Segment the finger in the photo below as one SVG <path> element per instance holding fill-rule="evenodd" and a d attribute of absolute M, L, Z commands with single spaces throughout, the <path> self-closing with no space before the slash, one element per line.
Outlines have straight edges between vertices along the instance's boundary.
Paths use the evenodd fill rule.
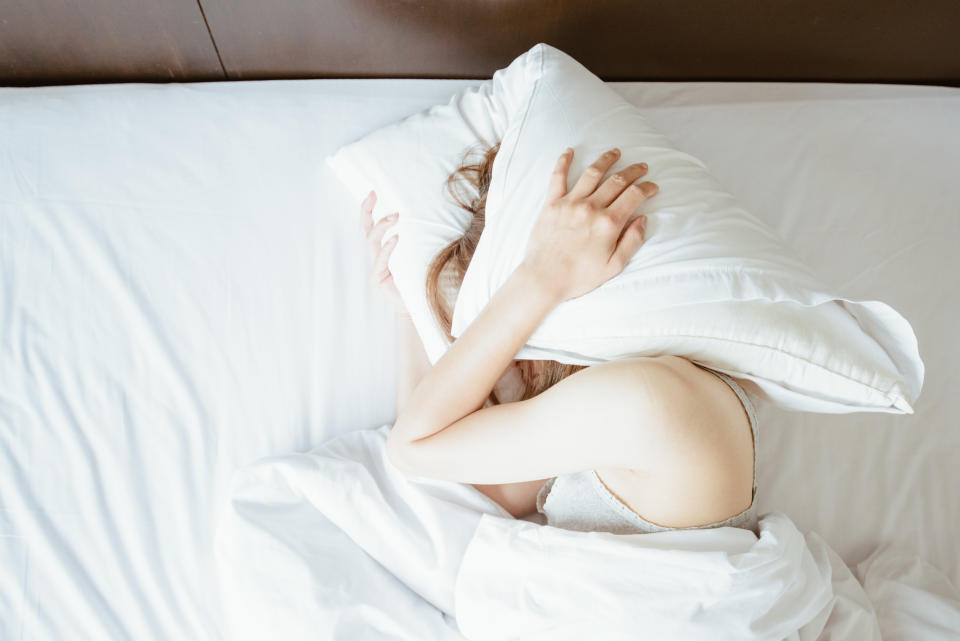
<path fill-rule="evenodd" d="M 363 201 L 362 201 L 360 209 L 361 217 L 361 227 L 364 235 L 368 234 L 373 225 L 372 214 L 373 207 L 376 201 L 376 194 L 372 189 Z"/>
<path fill-rule="evenodd" d="M 645 239 L 645 229 L 647 218 L 645 215 L 640 215 L 632 220 L 625 228 L 614 251 L 611 262 L 616 268 L 618 273 L 623 270 L 629 261 L 643 243 Z"/>
<path fill-rule="evenodd" d="M 406 308 L 397 288 L 392 273 L 388 272 L 384 279 L 378 284 L 378 288 L 391 299 L 394 303 L 402 308 Z"/>
<path fill-rule="evenodd" d="M 398 237 L 394 235 L 384 243 L 383 249 L 377 255 L 374 261 L 372 269 L 372 277 L 375 283 L 379 284 L 383 279 L 385 275 L 389 272 L 388 264 L 389 258 L 397 242 Z"/>
<path fill-rule="evenodd" d="M 547 193 L 547 202 L 551 202 L 563 196 L 567 193 L 567 177 L 574 153 L 572 148 L 568 147 L 560 156 L 555 166 L 550 178 Z"/>
<path fill-rule="evenodd" d="M 595 202 L 602 207 L 607 207 L 617 199 L 622 193 L 633 185 L 635 181 L 647 173 L 647 167 L 646 163 L 635 163 L 618 172 L 614 173 L 601 184 L 589 199 Z"/>
<path fill-rule="evenodd" d="M 604 153 L 593 163 L 586 169 L 572 189 L 569 194 L 572 198 L 577 199 L 584 198 L 591 195 L 596 189 L 608 169 L 616 163 L 620 156 L 619 150 L 615 148 Z"/>
<path fill-rule="evenodd" d="M 367 235 L 367 246 L 372 255 L 376 255 L 381 246 L 383 237 L 388 229 L 397 222 L 398 216 L 398 212 L 394 213 L 379 220 L 370 230 Z"/>
<path fill-rule="evenodd" d="M 645 181 L 645 182 L 632 184 L 625 189 L 608 208 L 611 214 L 621 221 L 626 221 L 636 210 L 643 202 L 652 197 L 659 191 L 659 187 L 655 182 Z"/>

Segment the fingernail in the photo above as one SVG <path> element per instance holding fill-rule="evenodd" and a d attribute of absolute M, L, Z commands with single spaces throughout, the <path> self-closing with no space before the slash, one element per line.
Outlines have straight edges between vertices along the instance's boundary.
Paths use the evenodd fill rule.
<path fill-rule="evenodd" d="M 640 165 L 644 170 L 648 169 L 648 167 L 647 163 L 643 162 L 641 162 Z"/>
<path fill-rule="evenodd" d="M 399 212 L 395 212 L 389 216 L 392 219 L 397 219 L 399 214 Z"/>

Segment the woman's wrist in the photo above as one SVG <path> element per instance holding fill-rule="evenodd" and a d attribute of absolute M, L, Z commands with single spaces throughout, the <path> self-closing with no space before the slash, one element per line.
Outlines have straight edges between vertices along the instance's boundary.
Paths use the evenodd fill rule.
<path fill-rule="evenodd" d="M 421 340 L 412 320 L 406 310 L 398 311 L 397 316 L 398 338 L 398 368 L 396 410 L 398 415 L 406 406 L 414 390 L 432 367 Z"/>
<path fill-rule="evenodd" d="M 517 267 L 511 276 L 523 281 L 525 289 L 545 304 L 554 307 L 563 301 L 564 297 L 560 287 L 553 285 L 544 268 L 525 259 Z"/>

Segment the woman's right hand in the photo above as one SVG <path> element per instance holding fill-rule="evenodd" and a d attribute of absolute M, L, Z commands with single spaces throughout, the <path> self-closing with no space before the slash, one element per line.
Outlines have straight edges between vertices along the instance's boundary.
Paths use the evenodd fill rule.
<path fill-rule="evenodd" d="M 568 147 L 558 160 L 549 181 L 545 204 L 531 232 L 523 262 L 545 289 L 562 301 L 588 293 L 621 272 L 645 240 L 646 215 L 629 218 L 642 203 L 656 194 L 659 188 L 654 182 L 633 182 L 647 174 L 647 163 L 634 163 L 602 181 L 606 173 L 620 157 L 620 150 L 615 148 L 603 154 L 585 170 L 571 190 L 567 190 L 567 179 L 573 156 L 573 149 Z"/>
<path fill-rule="evenodd" d="M 368 257 L 371 267 L 371 284 L 392 302 L 399 313 L 407 314 L 406 309 L 396 287 L 388 265 L 389 258 L 398 241 L 398 235 L 394 235 L 383 244 L 382 240 L 384 235 L 396 222 L 398 218 L 398 211 L 383 218 L 376 223 L 373 222 L 372 212 L 376 199 L 375 191 L 371 191 L 361 204 L 361 227 L 366 239 Z"/>

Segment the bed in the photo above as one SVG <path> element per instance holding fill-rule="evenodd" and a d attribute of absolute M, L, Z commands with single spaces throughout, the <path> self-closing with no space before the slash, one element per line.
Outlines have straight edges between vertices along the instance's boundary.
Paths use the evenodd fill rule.
<path fill-rule="evenodd" d="M 396 379 L 396 334 L 391 310 L 367 284 L 357 205 L 322 162 L 327 155 L 367 132 L 437 103 L 478 80 L 330 79 L 176 84 L 128 84 L 0 89 L 0 489 L 0 638 L 21 641 L 64 639 L 224 639 L 224 626 L 211 540 L 234 470 L 262 457 L 310 449 L 335 436 L 392 422 Z M 612 82 L 682 149 L 700 157 L 727 188 L 792 244 L 828 284 L 852 298 L 884 300 L 904 315 L 916 331 L 927 377 L 914 414 L 803 415 L 768 408 L 761 418 L 758 510 L 781 510 L 803 531 L 816 531 L 853 567 L 882 544 L 915 556 L 960 586 L 960 465 L 957 316 L 960 312 L 960 216 L 960 89 L 938 86 L 823 83 Z"/>

